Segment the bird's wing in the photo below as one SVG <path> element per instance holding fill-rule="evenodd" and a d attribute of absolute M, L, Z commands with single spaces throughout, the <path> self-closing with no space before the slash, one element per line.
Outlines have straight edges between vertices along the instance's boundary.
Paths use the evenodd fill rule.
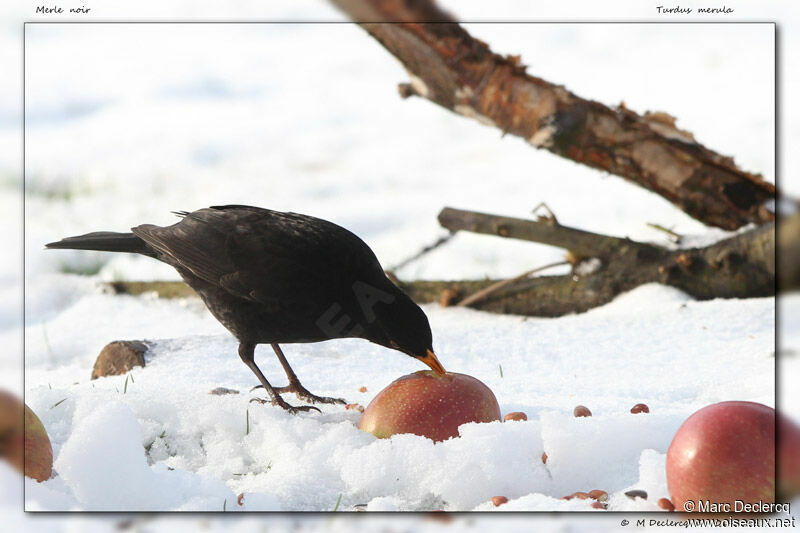
<path fill-rule="evenodd" d="M 369 247 L 352 233 L 332 223 L 312 217 L 243 206 L 223 206 L 200 210 L 185 215 L 181 222 L 165 228 L 148 225 L 133 228 L 133 232 L 162 254 L 164 262 L 186 269 L 196 276 L 243 298 L 271 305 L 288 298 L 297 298 L 297 294 L 330 293 L 332 287 L 364 276 L 383 275 L 380 265 Z"/>

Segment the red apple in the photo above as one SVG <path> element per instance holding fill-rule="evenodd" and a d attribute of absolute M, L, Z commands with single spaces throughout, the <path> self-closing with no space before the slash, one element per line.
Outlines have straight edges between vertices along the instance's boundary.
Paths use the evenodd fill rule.
<path fill-rule="evenodd" d="M 397 379 L 379 393 L 366 408 L 359 422 L 359 428 L 381 438 L 401 433 L 411 433 L 429 438 L 437 442 L 458 436 L 458 427 L 463 423 L 497 421 L 501 419 L 499 406 L 493 392 L 479 380 L 464 374 L 450 373 L 440 376 L 431 371 L 418 371 Z"/>
<path fill-rule="evenodd" d="M 52 470 L 53 458 L 51 443 L 42 423 L 32 410 L 13 395 L 4 391 L 0 391 L 0 455 L 26 476 L 41 482 L 50 478 Z"/>
<path fill-rule="evenodd" d="M 736 401 L 727 401 L 704 407 L 689 417 L 678 430 L 667 452 L 666 467 L 668 489 L 675 507 L 679 511 L 688 510 L 703 511 L 698 502 L 728 505 L 731 511 L 735 510 L 734 501 L 770 503 L 775 501 L 775 410 L 759 403 Z M 694 509 L 683 507 L 687 501 L 691 501 Z"/>
<path fill-rule="evenodd" d="M 788 502 L 800 495 L 800 427 L 787 417 L 778 413 L 778 441 L 777 445 L 778 461 L 778 493 L 782 502 Z"/>

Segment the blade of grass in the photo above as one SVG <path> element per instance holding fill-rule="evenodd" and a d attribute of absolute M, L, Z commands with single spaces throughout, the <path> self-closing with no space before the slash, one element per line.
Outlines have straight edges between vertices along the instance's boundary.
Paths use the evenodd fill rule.
<path fill-rule="evenodd" d="M 342 498 L 342 493 L 339 493 L 339 495 L 334 508 L 332 512 L 337 512 L 341 502 Z"/>
<path fill-rule="evenodd" d="M 69 398 L 65 398 L 55 403 L 50 409 L 52 409 L 56 407 L 68 399 Z"/>

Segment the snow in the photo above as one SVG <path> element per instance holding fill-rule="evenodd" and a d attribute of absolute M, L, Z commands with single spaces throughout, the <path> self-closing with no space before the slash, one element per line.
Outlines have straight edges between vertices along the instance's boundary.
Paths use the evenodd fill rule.
<path fill-rule="evenodd" d="M 184 471 L 171 471 L 162 463 L 149 467 L 141 443 L 142 435 L 139 423 L 131 409 L 121 402 L 111 402 L 83 415 L 61 450 L 54 466 L 77 500 L 77 508 L 96 511 L 130 510 L 134 511 L 157 510 L 207 510 L 227 500 L 233 501 L 233 493 L 221 482 L 213 478 Z"/>
<path fill-rule="evenodd" d="M 731 399 L 773 403 L 773 299 L 696 301 L 671 288 L 646 284 L 607 305 L 582 314 L 553 319 L 500 316 L 467 309 L 424 306 L 437 335 L 435 347 L 447 369 L 479 377 L 497 396 L 502 412 L 524 411 L 529 421 L 462 425 L 460 438 L 437 444 L 416 435 L 399 435 L 383 441 L 357 429 L 359 412 L 336 406 L 322 406 L 323 413 L 288 414 L 278 409 L 248 401 L 260 394 L 247 392 L 256 380 L 236 355 L 236 341 L 191 303 L 118 296 L 91 291 L 48 323 L 49 355 L 37 327 L 30 328 L 27 346 L 27 402 L 40 415 L 53 441 L 58 477 L 42 485 L 56 485 L 53 508 L 44 496 L 28 503 L 52 511 L 65 508 L 135 510 L 195 509 L 216 510 L 235 494 L 257 495 L 278 509 L 331 510 L 341 493 L 340 509 L 352 510 L 355 505 L 403 510 L 480 510 L 492 496 L 503 495 L 530 510 L 589 509 L 588 502 L 560 502 L 560 496 L 598 488 L 618 497 L 634 485 L 656 497 L 666 497 L 664 471 L 651 468 L 648 452 L 662 457 L 682 420 L 707 403 Z M 365 404 L 390 381 L 419 367 L 412 359 L 357 339 L 306 345 L 287 345 L 284 350 L 308 389 Z M 152 333 L 190 331 L 181 337 L 147 337 L 146 367 L 133 369 L 128 375 L 88 380 L 93 359 L 108 339 L 129 338 L 136 328 Z M 282 370 L 267 346 L 257 350 L 257 361 L 267 376 L 280 378 Z M 611 510 L 639 510 L 643 504 L 623 497 L 611 500 Z M 573 418 L 572 408 L 579 403 L 591 407 L 592 418 Z M 652 413 L 631 415 L 630 408 L 643 401 Z M 218 386 L 241 392 L 222 396 L 208 394 Z M 80 337 L 70 331 L 82 322 L 85 327 Z M 542 451 L 548 454 L 547 465 L 541 463 Z M 215 334 L 202 333 L 204 327 L 214 328 Z"/>
<path fill-rule="evenodd" d="M 656 499 L 667 496 L 664 456 L 674 431 L 689 414 L 712 402 L 737 399 L 775 405 L 775 299 L 697 301 L 667 286 L 645 285 L 596 310 L 555 319 L 527 318 L 427 305 L 437 355 L 448 370 L 474 375 L 493 389 L 503 412 L 525 411 L 529 421 L 462 425 L 460 438 L 437 444 L 408 434 L 381 441 L 357 429 L 358 412 L 333 406 L 293 417 L 271 406 L 249 402 L 255 379 L 236 354 L 236 342 L 195 299 L 176 300 L 112 295 L 102 289 L 101 281 L 178 279 L 174 269 L 143 257 L 41 249 L 47 241 L 95 230 L 123 230 L 140 223 L 172 224 L 171 211 L 232 202 L 315 214 L 342 224 L 366 239 L 386 267 L 396 264 L 444 234 L 434 218 L 444 205 L 523 217 L 544 200 L 564 225 L 671 246 L 665 234 L 646 226 L 655 222 L 684 235 L 682 246 L 702 246 L 732 234 L 702 226 L 654 194 L 549 154 L 417 98 L 399 100 L 394 84 L 409 80 L 402 67 L 359 29 L 349 25 L 28 25 L 26 28 L 25 328 L 20 322 L 20 259 L 10 255 L 0 260 L 0 341 L 9 353 L 25 353 L 25 400 L 41 418 L 53 442 L 56 476 L 45 483 L 25 480 L 25 496 L 7 488 L 23 484 L 12 470 L 0 462 L 3 510 L 236 511 L 281 510 L 365 510 L 585 511 L 595 529 L 615 529 L 621 519 L 590 508 L 588 501 L 559 499 L 575 491 L 606 490 L 611 511 L 656 511 Z M 519 53 L 531 72 L 589 98 L 635 110 L 666 110 L 706 145 L 775 181 L 772 25 L 541 25 L 469 24 L 466 28 L 501 53 Z M 298 376 L 311 391 L 365 404 L 393 379 L 421 368 L 410 358 L 360 340 L 283 347 Z M 547 246 L 461 233 L 450 242 L 397 272 L 402 279 L 510 277 L 562 258 L 563 251 Z M 271 515 L 272 530 L 399 529 L 425 531 L 448 527 L 483 529 L 498 524 L 493 517 L 457 516 L 452 523 L 396 516 L 354 521 Z M 122 338 L 147 340 L 146 367 L 90 382 L 91 366 L 103 345 Z M 226 7 L 234 17 L 249 10 L 265 17 L 340 19 L 325 3 L 305 1 L 279 8 L 248 2 Z M 9 220 L 22 220 L 15 150 L 0 151 L 0 209 Z M 780 299 L 781 354 L 800 351 L 800 295 Z M 17 90 L 0 83 L 0 140 L 10 148 L 19 145 Z M 587 0 L 568 7 L 514 5 L 514 18 L 609 16 Z M 779 389 L 785 411 L 800 421 L 797 356 L 780 357 Z M 100 531 L 121 520 L 79 516 L 37 523 L 54 531 Z M 226 527 L 224 519 L 139 518 L 132 523 L 173 530 L 200 524 L 214 531 Z M 146 13 L 162 16 L 216 14 L 201 3 L 185 2 Z M 282 382 L 283 371 L 268 347 L 258 347 L 256 361 L 270 380 Z M 450 10 L 472 20 L 485 18 L 481 2 L 444 2 Z M 0 386 L 20 391 L 21 370 L 3 359 Z M 508 516 L 500 523 L 506 531 L 530 531 L 530 517 Z M 627 2 L 623 18 L 642 20 L 654 15 L 639 2 Z M 783 154 L 784 191 L 800 191 L 789 170 L 794 156 Z M 109 1 L 108 13 L 133 16 L 143 7 Z M 21 530 L 38 518 L 9 513 L 9 530 Z M 797 129 L 783 119 L 783 147 L 800 142 Z M 536 525 L 562 531 L 568 522 L 547 514 Z M 797 45 L 785 30 L 781 61 L 796 55 Z M 797 21 L 798 7 L 772 6 L 770 13 Z M 16 49 L 21 36 L 2 29 L 3 50 Z M 263 519 L 241 519 L 236 529 L 262 531 Z M 576 419 L 571 411 L 578 403 L 590 407 L 593 417 Z M 797 76 L 782 72 L 783 94 L 791 94 Z M 23 249 L 22 233 L 8 232 L 7 246 Z M 623 495 L 631 488 L 648 491 L 647 502 Z M 209 395 L 216 386 L 237 389 L 240 394 Z M 629 408 L 642 401 L 652 412 L 632 415 Z M 489 501 L 499 494 L 510 500 L 499 508 Z M 797 116 L 789 100 L 784 113 Z"/>

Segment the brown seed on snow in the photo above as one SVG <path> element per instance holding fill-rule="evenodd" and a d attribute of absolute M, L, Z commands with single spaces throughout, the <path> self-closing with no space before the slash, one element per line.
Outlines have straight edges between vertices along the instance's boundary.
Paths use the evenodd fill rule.
<path fill-rule="evenodd" d="M 367 391 L 367 387 L 363 386 L 359 388 L 359 392 L 362 393 L 366 393 Z"/>
<path fill-rule="evenodd" d="M 631 408 L 630 412 L 634 414 L 643 413 L 648 413 L 650 412 L 649 408 L 646 404 L 640 403 L 638 403 Z"/>
<path fill-rule="evenodd" d="M 504 496 L 495 496 L 491 498 L 491 501 L 495 507 L 498 507 L 508 502 L 508 498 Z"/>
<path fill-rule="evenodd" d="M 583 500 L 589 499 L 589 494 L 585 492 L 579 492 L 572 493 L 572 497 Z"/>
<path fill-rule="evenodd" d="M 598 489 L 594 489 L 594 490 L 589 491 L 589 497 L 596 500 L 603 502 L 607 500 L 608 496 L 607 492 Z"/>
<path fill-rule="evenodd" d="M 591 411 L 586 407 L 582 405 L 579 405 L 574 408 L 573 413 L 575 417 L 591 417 L 592 415 Z"/>
<path fill-rule="evenodd" d="M 607 504 L 604 502 L 599 501 L 596 501 L 592 502 L 591 507 L 597 509 L 603 509 L 603 510 L 607 509 Z"/>
<path fill-rule="evenodd" d="M 665 498 L 661 498 L 657 501 L 657 505 L 661 508 L 667 511 L 671 512 L 675 510 L 675 508 L 673 504 L 669 499 Z"/>
<path fill-rule="evenodd" d="M 541 459 L 543 464 L 546 464 L 548 459 L 548 456 L 546 452 L 543 452 L 542 455 Z"/>
<path fill-rule="evenodd" d="M 527 415 L 523 412 L 510 412 L 504 416 L 504 421 L 527 421 Z"/>
<path fill-rule="evenodd" d="M 240 493 L 237 498 L 237 502 L 239 506 L 243 506 L 244 502 L 244 493 Z"/>
<path fill-rule="evenodd" d="M 346 410 L 357 410 L 362 413 L 364 412 L 364 407 L 357 403 L 354 403 L 350 404 L 346 404 Z"/>

